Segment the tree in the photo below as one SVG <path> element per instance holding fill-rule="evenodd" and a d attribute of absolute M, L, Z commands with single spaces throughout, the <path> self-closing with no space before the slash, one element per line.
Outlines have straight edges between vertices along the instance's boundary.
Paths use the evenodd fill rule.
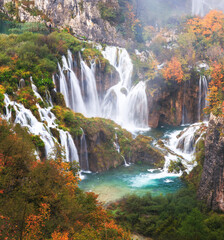
<path fill-rule="evenodd" d="M 184 75 L 180 61 L 175 57 L 173 57 L 167 64 L 165 68 L 163 70 L 163 76 L 167 81 L 170 80 L 175 80 L 179 83 L 183 80 L 184 76 Z"/>
<path fill-rule="evenodd" d="M 180 239 L 187 240 L 205 240 L 207 235 L 206 236 L 207 230 L 206 225 L 205 225 L 203 216 L 201 212 L 196 208 L 192 210 L 192 211 L 186 218 L 182 223 L 182 225 L 179 229 L 179 231 Z"/>

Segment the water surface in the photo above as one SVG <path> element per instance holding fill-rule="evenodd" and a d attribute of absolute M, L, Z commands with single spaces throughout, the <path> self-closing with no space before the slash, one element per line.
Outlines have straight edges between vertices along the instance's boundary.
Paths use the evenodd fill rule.
<path fill-rule="evenodd" d="M 179 189 L 184 185 L 178 176 L 174 174 L 168 174 L 160 169 L 154 169 L 148 165 L 131 164 L 130 166 L 122 166 L 108 171 L 103 173 L 83 173 L 81 177 L 85 178 L 81 181 L 80 186 L 83 190 L 88 191 L 92 191 L 99 195 L 99 200 L 106 203 L 118 200 L 128 194 L 136 194 L 140 196 L 145 194 L 149 192 L 153 195 L 157 195 L 171 193 L 175 192 Z M 162 126 L 156 129 L 150 129 L 149 131 L 140 133 L 145 135 L 150 136 L 156 139 L 165 139 L 169 137 L 172 133 L 178 130 L 182 130 L 187 126 L 173 127 L 166 126 Z"/>

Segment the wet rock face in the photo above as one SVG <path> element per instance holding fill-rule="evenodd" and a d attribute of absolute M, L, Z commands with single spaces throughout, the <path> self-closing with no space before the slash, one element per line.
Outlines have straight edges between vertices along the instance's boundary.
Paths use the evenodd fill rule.
<path fill-rule="evenodd" d="M 199 185 L 198 194 L 199 199 L 204 200 L 211 209 L 220 211 L 224 211 L 224 129 L 224 118 L 216 118 L 215 116 L 211 115 L 205 141 L 205 158 L 201 180 Z"/>
<path fill-rule="evenodd" d="M 182 84 L 176 84 L 178 83 L 167 85 L 169 84 L 164 84 L 160 78 L 156 78 L 149 82 L 147 86 L 147 92 L 149 115 L 149 126 L 155 128 L 160 124 L 164 125 L 165 124 L 177 126 L 183 123 L 190 123 L 197 122 L 198 95 L 198 81 L 192 80 Z M 152 84 L 156 85 L 153 91 L 151 87 Z"/>

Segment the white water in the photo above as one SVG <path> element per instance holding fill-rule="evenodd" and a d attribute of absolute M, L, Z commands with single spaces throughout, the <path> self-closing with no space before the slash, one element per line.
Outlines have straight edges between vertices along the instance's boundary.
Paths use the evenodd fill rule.
<path fill-rule="evenodd" d="M 167 147 L 173 151 L 176 155 L 173 155 L 173 159 L 169 159 L 172 160 L 177 161 L 179 157 L 177 156 L 178 155 L 182 157 L 181 161 L 182 163 L 186 168 L 186 172 L 188 172 L 188 173 L 192 170 L 196 163 L 194 161 L 195 146 L 200 139 L 204 132 L 202 131 L 200 136 L 196 140 L 195 137 L 195 133 L 200 129 L 202 125 L 206 125 L 207 127 L 208 122 L 205 122 L 201 123 L 197 123 L 193 124 L 188 127 L 186 127 L 183 131 L 181 130 L 176 131 L 169 135 L 168 134 L 169 140 L 165 143 Z M 165 168 L 169 166 L 169 160 L 165 163 Z"/>
<path fill-rule="evenodd" d="M 203 112 L 203 109 L 208 106 L 207 96 L 208 88 L 208 82 L 205 76 L 200 76 L 199 83 L 199 92 L 198 113 L 198 119 L 199 123 L 200 121 L 205 119 L 206 118 L 202 116 Z"/>
<path fill-rule="evenodd" d="M 182 174 L 182 172 L 178 173 L 169 173 L 169 166 L 171 161 L 178 162 L 180 158 L 182 163 L 186 169 L 185 171 L 188 173 L 191 171 L 196 164 L 194 161 L 195 146 L 200 139 L 203 134 L 203 131 L 196 141 L 195 136 L 195 132 L 201 128 L 201 123 L 197 123 L 187 127 L 183 130 L 178 130 L 164 137 L 169 138 L 165 142 L 165 146 L 172 150 L 165 157 L 165 163 L 163 169 L 148 169 L 148 173 L 143 173 L 133 178 L 131 182 L 131 186 L 139 188 L 145 187 L 149 185 L 156 185 L 158 184 L 156 180 L 160 179 L 164 179 L 163 182 L 168 184 L 173 182 L 172 178 L 180 177 Z M 178 135 L 182 132 L 181 136 Z M 208 123 L 203 123 L 205 125 Z"/>
<path fill-rule="evenodd" d="M 51 107 L 47 108 L 41 108 L 38 103 L 37 106 L 41 121 L 38 121 L 36 117 L 32 113 L 29 109 L 27 109 L 22 105 L 10 100 L 8 96 L 5 93 L 5 100 L 6 113 L 3 117 L 9 122 L 12 117 L 12 106 L 15 111 L 15 119 L 14 123 L 18 123 L 22 126 L 28 128 L 29 132 L 35 135 L 39 135 L 41 139 L 45 145 L 45 153 L 46 157 L 54 157 L 55 153 L 55 145 L 57 141 L 52 135 L 49 128 L 57 128 L 57 124 L 55 123 L 56 117 L 51 111 Z M 66 161 L 77 161 L 79 160 L 76 147 L 72 138 L 69 133 L 62 130 L 60 130 L 61 144 L 65 149 Z M 31 85 L 35 95 L 38 96 L 39 94 L 35 85 L 31 80 Z"/>
<path fill-rule="evenodd" d="M 53 122 L 55 118 L 49 115 L 48 116 L 47 110 L 43 109 L 42 109 L 38 106 L 40 114 L 41 120 L 43 121 L 48 120 L 48 125 L 42 122 L 39 122 L 30 110 L 26 109 L 23 105 L 10 100 L 6 94 L 5 96 L 5 100 L 6 114 L 5 118 L 9 121 L 11 117 L 11 113 L 10 106 L 13 106 L 16 113 L 16 117 L 14 123 L 19 123 L 22 127 L 27 127 L 32 134 L 39 135 L 45 145 L 45 150 L 46 156 L 48 156 L 53 153 L 53 150 L 55 146 L 55 140 L 51 134 L 49 129 L 53 124 Z"/>
<path fill-rule="evenodd" d="M 68 162 L 72 162 L 74 161 L 79 162 L 79 158 L 78 154 L 77 149 L 71 136 L 69 132 L 61 130 L 60 131 L 60 135 L 61 145 L 64 149 L 66 157 L 66 161 Z"/>
<path fill-rule="evenodd" d="M 96 85 L 95 72 L 95 61 L 91 61 L 91 68 L 89 68 L 85 61 L 84 62 L 80 56 L 81 67 L 82 75 L 82 81 L 84 86 L 84 93 L 85 103 L 87 111 L 86 116 L 89 117 L 94 117 L 101 116 L 101 113 L 99 99 Z"/>
<path fill-rule="evenodd" d="M 89 172 L 89 168 L 88 153 L 87 145 L 86 140 L 85 134 L 82 128 L 82 135 L 80 139 L 80 166 L 82 170 L 82 171 Z"/>
<path fill-rule="evenodd" d="M 111 87 L 107 92 L 104 98 L 102 106 L 103 117 L 108 118 L 113 120 L 122 126 L 131 131 L 135 131 L 137 129 L 148 129 L 148 108 L 145 82 L 140 82 L 135 86 L 131 87 L 132 83 L 131 79 L 132 75 L 133 67 L 130 57 L 126 49 L 124 49 L 113 47 L 106 47 L 105 51 L 102 52 L 103 55 L 118 72 L 120 77 L 120 81 L 116 85 Z"/>
<path fill-rule="evenodd" d="M 209 12 L 210 10 L 215 9 L 224 11 L 224 0 L 192 0 L 192 14 L 194 15 L 198 15 L 203 16 Z"/>
<path fill-rule="evenodd" d="M 81 81 L 79 81 L 73 70 L 73 59 L 70 51 L 68 51 L 68 57 L 63 56 L 62 58 L 63 68 L 58 63 L 60 83 L 60 92 L 64 95 L 66 104 L 70 108 L 85 115 L 87 117 L 101 117 L 111 119 L 132 132 L 139 129 L 148 129 L 148 109 L 145 82 L 140 82 L 136 85 L 132 87 L 131 75 L 132 77 L 133 66 L 128 52 L 124 49 L 113 47 L 106 47 L 105 51 L 102 52 L 103 55 L 117 71 L 120 77 L 120 81 L 106 92 L 103 100 L 100 100 L 96 85 L 95 70 L 96 65 L 94 59 L 90 63 L 90 68 L 80 55 L 81 73 Z"/>

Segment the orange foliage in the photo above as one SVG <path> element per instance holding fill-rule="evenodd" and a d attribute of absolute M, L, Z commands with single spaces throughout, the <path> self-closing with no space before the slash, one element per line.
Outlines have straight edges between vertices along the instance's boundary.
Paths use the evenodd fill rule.
<path fill-rule="evenodd" d="M 43 203 L 40 208 L 39 211 L 40 212 L 39 215 L 35 215 L 33 214 L 27 217 L 26 222 L 26 226 L 24 234 L 24 239 L 27 240 L 37 239 L 41 239 L 42 233 L 42 226 L 43 228 L 45 226 L 45 222 L 48 218 L 49 220 L 50 212 L 48 204 Z"/>
<path fill-rule="evenodd" d="M 183 79 L 184 75 L 180 61 L 175 57 L 173 57 L 170 62 L 168 62 L 166 67 L 163 70 L 163 77 L 167 80 L 176 80 L 179 84 Z"/>
<path fill-rule="evenodd" d="M 8 66 L 0 66 L 0 73 L 4 73 L 5 72 L 10 71 L 10 67 Z"/>
<path fill-rule="evenodd" d="M 190 31 L 191 29 L 194 33 L 205 36 L 209 41 L 213 36 L 213 35 L 215 32 L 217 36 L 221 38 L 223 37 L 224 23 L 224 15 L 222 11 L 211 10 L 204 18 L 195 18 L 191 19 L 186 23 L 189 25 Z"/>
<path fill-rule="evenodd" d="M 135 30 L 136 25 L 140 23 L 140 21 L 137 17 L 136 19 L 136 16 L 133 9 L 134 9 L 133 5 L 129 3 L 126 3 L 126 6 L 128 10 L 128 14 L 127 16 L 128 20 L 130 23 L 132 31 L 134 32 Z"/>
<path fill-rule="evenodd" d="M 58 231 L 54 231 L 51 236 L 52 236 L 52 240 L 68 240 L 69 239 L 68 236 L 69 235 L 68 232 L 64 232 L 62 233 Z"/>
<path fill-rule="evenodd" d="M 56 161 L 51 159 L 50 164 L 57 169 L 60 176 L 64 179 L 66 187 L 72 192 L 70 193 L 74 193 L 78 186 L 79 179 L 78 176 L 74 176 L 73 172 L 70 170 L 70 166 L 69 163 L 65 162 L 64 162 L 61 160 Z"/>
<path fill-rule="evenodd" d="M 224 87 L 224 68 L 222 64 L 215 62 L 212 67 L 211 76 L 211 81 L 209 85 L 209 91 L 208 100 L 210 103 L 210 108 L 213 113 L 218 114 L 222 114 L 223 110 L 223 105 Z"/>

